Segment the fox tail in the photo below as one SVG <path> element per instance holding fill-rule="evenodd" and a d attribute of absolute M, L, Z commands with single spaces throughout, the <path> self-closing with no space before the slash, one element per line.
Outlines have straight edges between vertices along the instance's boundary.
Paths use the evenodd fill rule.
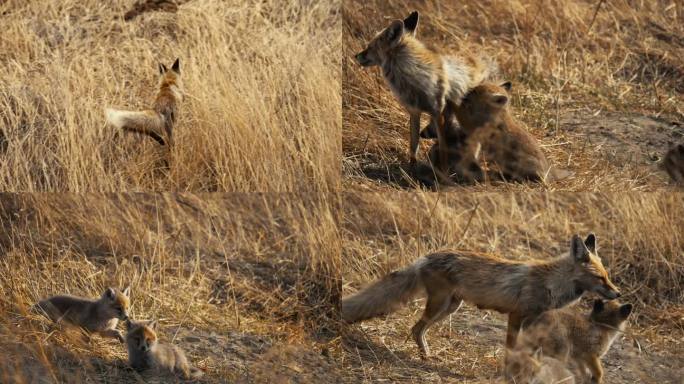
<path fill-rule="evenodd" d="M 107 108 L 105 111 L 107 122 L 111 125 L 122 130 L 146 135 L 151 137 L 161 145 L 166 145 L 166 140 L 163 133 L 164 125 L 163 117 L 158 113 L 152 110 L 138 111 L 128 111 L 116 110 Z"/>
<path fill-rule="evenodd" d="M 419 293 L 423 286 L 420 280 L 419 272 L 424 258 L 422 258 L 411 265 L 401 270 L 393 272 L 389 274 L 357 293 L 353 295 L 343 298 L 341 306 L 342 318 L 345 322 L 352 323 L 376 317 L 393 312 Z"/>

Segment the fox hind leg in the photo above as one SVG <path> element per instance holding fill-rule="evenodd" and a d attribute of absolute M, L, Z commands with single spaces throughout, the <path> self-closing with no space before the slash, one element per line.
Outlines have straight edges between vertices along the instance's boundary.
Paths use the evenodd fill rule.
<path fill-rule="evenodd" d="M 454 298 L 449 292 L 447 295 L 442 294 L 428 293 L 428 297 L 425 309 L 422 318 L 411 328 L 411 333 L 423 356 L 427 357 L 429 354 L 429 348 L 425 339 L 425 336 L 430 326 L 442 319 L 457 309 L 460 304 L 460 299 L 457 299 L 457 303 L 453 304 Z"/>

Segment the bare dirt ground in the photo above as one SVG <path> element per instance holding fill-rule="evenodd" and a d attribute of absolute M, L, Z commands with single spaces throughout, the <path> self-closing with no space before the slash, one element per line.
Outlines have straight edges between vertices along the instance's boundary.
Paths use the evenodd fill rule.
<path fill-rule="evenodd" d="M 554 193 L 437 194 L 430 192 L 396 193 L 347 193 L 344 206 L 342 273 L 344 295 L 351 294 L 381 276 L 406 265 L 421 256 L 444 249 L 459 249 L 492 253 L 513 259 L 542 259 L 557 256 L 568 250 L 568 242 L 572 234 L 594 232 L 598 239 L 598 252 L 611 277 L 624 294 L 620 301 L 633 303 L 635 307 L 627 331 L 619 338 L 603 360 L 607 383 L 681 383 L 684 366 L 683 233 L 684 194 L 678 193 L 624 193 L 620 194 Z M 479 310 L 467 304 L 428 332 L 427 340 L 434 358 L 421 360 L 415 343 L 407 338 L 410 329 L 423 313 L 424 299 L 418 299 L 396 312 L 387 316 L 343 327 L 342 361 L 351 382 L 433 382 L 437 383 L 486 382 L 501 380 L 505 333 L 505 316 L 495 312 Z M 587 311 L 590 295 L 585 298 L 581 311 Z"/>
<path fill-rule="evenodd" d="M 573 172 L 573 177 L 544 185 L 500 183 L 457 187 L 457 191 L 489 191 L 538 189 L 580 191 L 673 189 L 666 174 L 656 166 L 657 159 L 684 136 L 683 90 L 684 68 L 675 58 L 684 55 L 683 11 L 680 4 L 667 1 L 639 2 L 600 2 L 579 0 L 556 2 L 529 0 L 512 1 L 456 2 L 366 1 L 348 0 L 343 3 L 343 184 L 350 189 L 377 191 L 422 188 L 411 176 L 408 167 L 408 115 L 390 92 L 378 68 L 362 68 L 353 58 L 377 32 L 385 28 L 394 19 L 403 18 L 415 9 L 421 13 L 417 36 L 428 45 L 444 52 L 457 54 L 462 47 L 489 54 L 498 61 L 502 78 L 513 82 L 511 109 L 515 117 L 525 123 L 553 164 Z M 422 140 L 419 159 L 433 141 Z"/>

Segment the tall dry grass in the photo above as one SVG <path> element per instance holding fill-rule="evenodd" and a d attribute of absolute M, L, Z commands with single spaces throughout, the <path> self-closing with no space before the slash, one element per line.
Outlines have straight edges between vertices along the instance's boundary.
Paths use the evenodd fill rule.
<path fill-rule="evenodd" d="M 353 58 L 376 33 L 384 28 L 394 19 L 402 18 L 417 9 L 422 15 L 417 34 L 418 38 L 440 51 L 456 54 L 464 47 L 491 55 L 499 64 L 502 78 L 513 81 L 512 111 L 515 116 L 526 123 L 554 165 L 574 171 L 574 177 L 545 186 L 550 190 L 593 191 L 618 190 L 654 190 L 667 186 L 667 176 L 653 165 L 653 159 L 665 152 L 672 143 L 683 140 L 684 67 L 678 58 L 684 56 L 684 7 L 678 1 L 602 1 L 490 0 L 473 2 L 350 0 L 343 4 L 343 172 L 346 186 L 361 189 L 382 190 L 418 187 L 405 172 L 409 140 L 408 115 L 390 92 L 379 69 L 361 68 Z M 625 128 L 626 132 L 612 131 L 610 123 L 621 117 L 629 118 L 642 114 L 652 116 L 663 124 L 663 128 L 653 128 L 640 136 L 635 136 L 636 129 Z M 530 183 L 523 185 L 508 184 L 466 187 L 465 190 L 513 190 L 524 191 L 542 186 Z M 580 128 L 568 129 L 577 122 Z"/>
<path fill-rule="evenodd" d="M 0 18 L 3 31 L 0 40 L 0 127 L 2 134 L 0 164 L 0 191 L 97 191 L 162 190 L 199 191 L 262 191 L 277 192 L 310 189 L 326 191 L 336 187 L 339 177 L 341 106 L 339 4 L 334 1 L 232 1 L 194 0 L 182 3 L 177 13 L 149 12 L 127 23 L 121 18 L 135 1 L 11 0 L 0 4 Z M 115 137 L 114 129 L 105 125 L 103 108 L 137 109 L 148 108 L 155 97 L 158 62 L 168 64 L 180 56 L 186 98 L 181 105 L 170 169 L 163 168 L 164 151 L 151 139 L 134 136 Z"/>
<path fill-rule="evenodd" d="M 307 352 L 313 362 L 301 369 L 311 370 L 316 363 L 329 364 L 321 352 L 327 349 L 334 336 L 332 330 L 337 320 L 336 302 L 339 298 L 339 241 L 335 220 L 337 203 L 323 197 L 302 199 L 292 195 L 215 194 L 202 196 L 177 194 L 0 195 L 0 221 L 3 229 L 0 239 L 0 315 L 0 382 L 139 382 L 140 377 L 127 367 L 125 348 L 116 341 L 95 336 L 88 342 L 67 327 L 55 327 L 46 319 L 31 313 L 27 308 L 43 297 L 63 293 L 97 298 L 107 286 L 132 286 L 132 318 L 137 319 L 160 319 L 161 339 L 183 347 L 190 360 L 206 372 L 206 382 L 250 382 L 265 359 L 286 344 Z"/>

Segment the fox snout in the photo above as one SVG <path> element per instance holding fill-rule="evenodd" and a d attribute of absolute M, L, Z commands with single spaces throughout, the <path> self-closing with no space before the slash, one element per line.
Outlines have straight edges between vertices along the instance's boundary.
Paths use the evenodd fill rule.
<path fill-rule="evenodd" d="M 618 298 L 622 295 L 621 294 L 617 287 L 610 282 L 611 281 L 605 281 L 607 282 L 598 289 L 598 293 L 602 295 L 605 298 L 610 300 Z"/>
<path fill-rule="evenodd" d="M 360 65 L 364 67 L 370 66 L 373 62 L 367 58 L 367 51 L 364 50 L 356 55 L 355 58 Z"/>

